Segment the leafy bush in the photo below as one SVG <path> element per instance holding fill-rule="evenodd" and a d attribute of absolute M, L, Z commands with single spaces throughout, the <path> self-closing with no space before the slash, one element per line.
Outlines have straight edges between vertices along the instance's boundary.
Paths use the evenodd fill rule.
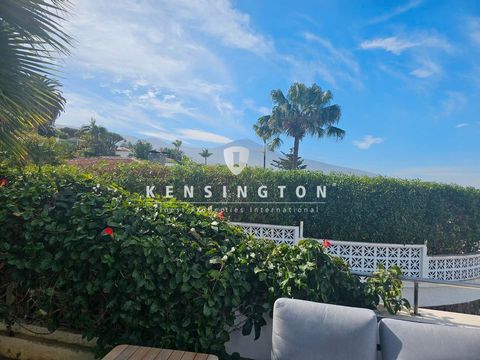
<path fill-rule="evenodd" d="M 232 175 L 226 167 L 197 165 L 166 167 L 149 163 L 137 163 L 108 168 L 94 167 L 89 170 L 115 181 L 130 191 L 145 194 L 146 186 L 156 185 L 156 191 L 164 194 L 165 185 L 173 185 L 177 197 L 182 198 L 184 184 L 193 185 L 201 191 L 205 185 L 212 185 L 213 195 L 209 201 L 238 201 L 232 197 L 223 200 L 221 188 L 223 184 L 235 190 L 237 185 L 248 185 L 253 190 L 249 194 L 248 201 L 261 201 L 256 192 L 257 186 L 266 185 L 269 190 L 268 201 L 297 201 L 294 190 L 297 185 L 304 185 L 308 191 L 303 201 L 317 201 L 316 192 L 311 190 L 318 185 L 325 185 L 327 189 L 326 204 L 318 204 L 314 213 L 284 212 L 257 213 L 248 211 L 249 206 L 245 206 L 246 211 L 228 214 L 232 220 L 237 221 L 292 225 L 305 220 L 304 234 L 308 237 L 379 243 L 421 244 L 427 243 L 430 254 L 466 253 L 478 251 L 480 246 L 480 190 L 453 185 L 447 185 L 415 180 L 404 180 L 381 177 L 362 177 L 337 174 L 326 175 L 320 172 L 302 171 L 275 171 L 256 168 L 247 168 L 237 176 Z M 276 188 L 279 184 L 287 186 L 284 199 L 280 199 Z M 194 201 L 205 201 L 203 192 L 197 191 Z"/>
<path fill-rule="evenodd" d="M 240 229 L 231 226 L 215 213 L 196 209 L 190 205 L 173 200 L 149 199 L 129 193 L 114 185 L 66 167 L 44 168 L 41 173 L 30 170 L 14 170 L 0 167 L 0 178 L 8 179 L 0 188 L 0 222 L 2 226 L 0 236 L 1 316 L 7 321 L 37 321 L 53 329 L 61 325 L 81 330 L 88 339 L 97 337 L 97 354 L 103 354 L 112 346 L 122 343 L 213 352 L 225 356 L 224 344 L 229 338 L 229 327 L 242 326 L 245 334 L 253 329 L 258 337 L 266 313 L 271 312 L 274 300 L 282 296 L 332 303 L 373 308 L 378 302 L 378 294 L 352 274 L 343 260 L 326 255 L 317 241 L 306 241 L 292 247 L 254 240 L 245 236 Z M 244 315 L 242 323 L 236 324 L 237 315 Z"/>
<path fill-rule="evenodd" d="M 406 298 L 402 298 L 402 292 L 403 284 L 401 279 L 403 274 L 401 268 L 396 265 L 390 266 L 387 270 L 384 265 L 380 263 L 376 271 L 374 272 L 372 277 L 368 278 L 367 282 L 369 286 L 369 290 L 374 294 L 378 294 L 382 300 L 384 306 L 387 311 L 392 314 L 395 314 L 403 308 L 410 309 L 410 303 Z"/>

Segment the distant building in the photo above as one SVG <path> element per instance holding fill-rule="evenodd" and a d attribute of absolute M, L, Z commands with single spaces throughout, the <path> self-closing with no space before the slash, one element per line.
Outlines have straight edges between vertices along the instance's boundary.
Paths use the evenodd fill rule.
<path fill-rule="evenodd" d="M 128 148 L 124 147 L 117 147 L 115 153 L 115 155 L 123 158 L 127 158 L 133 155 L 132 150 Z"/>
<path fill-rule="evenodd" d="M 148 160 L 154 162 L 160 163 L 161 165 L 165 165 L 167 159 L 165 154 L 159 151 L 155 150 L 151 150 L 150 152 L 149 150 Z"/>

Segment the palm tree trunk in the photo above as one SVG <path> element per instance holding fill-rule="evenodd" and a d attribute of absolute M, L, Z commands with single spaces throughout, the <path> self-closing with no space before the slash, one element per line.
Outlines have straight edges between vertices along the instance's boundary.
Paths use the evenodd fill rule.
<path fill-rule="evenodd" d="M 298 158 L 299 146 L 300 138 L 296 137 L 294 138 L 293 159 L 293 168 L 296 169 L 297 169 L 298 163 Z"/>
<path fill-rule="evenodd" d="M 266 154 L 267 148 L 266 141 L 264 141 L 264 147 L 263 162 L 263 167 L 265 170 L 266 166 Z"/>
<path fill-rule="evenodd" d="M 207 165 L 207 157 L 205 157 L 205 165 Z"/>

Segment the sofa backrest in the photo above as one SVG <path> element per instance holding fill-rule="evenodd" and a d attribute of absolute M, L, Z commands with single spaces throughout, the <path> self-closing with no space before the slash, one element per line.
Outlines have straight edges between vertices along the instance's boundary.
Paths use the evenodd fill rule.
<path fill-rule="evenodd" d="M 426 360 L 476 360 L 480 359 L 480 329 L 432 324 L 392 319 L 382 319 L 379 324 L 380 343 L 383 360 L 415 360 L 419 359 Z"/>
<path fill-rule="evenodd" d="M 372 310 L 304 301 L 300 300 L 280 298 L 275 302 L 273 316 L 272 347 L 272 360 L 290 360 L 294 359 L 311 360 L 350 360 L 354 359 L 371 360 L 377 360 L 377 319 L 375 314 Z"/>

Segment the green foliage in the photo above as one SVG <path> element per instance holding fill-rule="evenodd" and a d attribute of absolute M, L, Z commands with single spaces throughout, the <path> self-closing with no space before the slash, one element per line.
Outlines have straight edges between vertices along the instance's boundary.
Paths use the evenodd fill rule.
<path fill-rule="evenodd" d="M 141 159 L 148 160 L 149 153 L 152 149 L 152 145 L 148 142 L 140 140 L 138 140 L 133 146 L 133 153 L 135 158 Z"/>
<path fill-rule="evenodd" d="M 44 165 L 49 164 L 58 164 L 60 160 L 60 148 L 55 138 L 49 138 L 34 134 L 31 134 L 25 141 L 25 145 L 27 149 L 28 153 L 28 160 L 35 164 L 39 168 Z"/>
<path fill-rule="evenodd" d="M 81 135 L 81 131 L 82 130 L 73 128 L 67 127 L 61 127 L 63 128 L 58 128 L 56 129 L 57 133 L 56 136 L 63 139 L 68 139 L 73 138 L 78 139 Z"/>
<path fill-rule="evenodd" d="M 96 121 L 92 117 L 90 124 L 82 127 L 81 130 L 81 147 L 84 156 L 110 156 L 115 154 L 116 144 L 121 141 L 123 137 L 115 133 L 110 132 L 104 127 L 96 125 Z"/>
<path fill-rule="evenodd" d="M 2 227 L 0 238 L 1 290 L 2 317 L 7 321 L 39 321 L 53 330 L 60 325 L 80 330 L 89 339 L 98 337 L 98 354 L 102 354 L 116 344 L 124 343 L 210 352 L 224 356 L 224 344 L 229 338 L 228 328 L 242 326 L 245 334 L 253 330 L 258 338 L 266 313 L 271 312 L 274 300 L 281 296 L 372 308 L 378 303 L 378 295 L 350 273 L 344 261 L 325 254 L 321 245 L 315 241 L 305 241 L 297 246 L 277 246 L 270 242 L 253 240 L 209 211 L 196 209 L 187 204 L 171 200 L 149 199 L 127 192 L 115 185 L 67 167 L 47 167 L 40 173 L 26 169 L 20 171 L 0 166 L 0 178 L 8 178 L 8 185 L 0 187 L 0 220 Z M 6 288 L 11 289 L 15 300 L 11 306 L 4 300 Z M 236 314 L 245 315 L 245 321 L 238 325 Z M 106 228 L 113 230 L 111 236 Z"/>
<path fill-rule="evenodd" d="M 377 270 L 374 272 L 372 277 L 368 278 L 367 283 L 368 284 L 370 293 L 375 295 L 379 295 L 382 301 L 384 306 L 389 313 L 395 314 L 403 308 L 410 309 L 410 304 L 407 299 L 401 297 L 402 293 L 401 292 L 403 286 L 401 278 L 403 274 L 401 269 L 396 265 L 392 266 L 387 270 L 383 264 L 378 264 Z"/>
<path fill-rule="evenodd" d="M 318 201 L 314 187 L 324 184 L 327 188 L 326 202 L 315 207 L 315 211 L 306 213 L 285 211 L 264 213 L 248 211 L 251 207 L 245 204 L 243 212 L 227 213 L 233 221 L 239 221 L 291 225 L 305 221 L 304 234 L 308 237 L 379 243 L 416 244 L 427 243 L 430 254 L 457 254 L 475 252 L 480 248 L 480 190 L 472 188 L 413 180 L 405 180 L 382 177 L 362 177 L 339 174 L 327 174 L 311 171 L 276 171 L 248 167 L 235 177 L 225 166 L 203 166 L 191 164 L 187 166 L 164 167 L 154 164 L 129 164 L 103 170 L 99 167 L 90 170 L 118 183 L 130 191 L 145 194 L 145 187 L 155 185 L 156 191 L 164 194 L 164 186 L 173 185 L 176 198 L 183 199 L 183 185 L 194 185 L 197 190 L 193 201 L 240 201 L 230 193 L 226 199 L 222 198 L 222 185 L 235 190 L 237 185 L 247 185 L 251 188 L 247 201 L 266 201 L 256 195 L 256 190 L 261 184 L 269 187 L 269 201 L 298 201 L 294 191 L 297 185 L 305 185 L 308 193 L 301 201 Z M 212 185 L 212 198 L 204 199 L 203 187 L 207 185 Z M 278 185 L 286 185 L 285 198 L 281 199 L 277 190 Z M 289 210 L 288 206 L 274 206 Z M 233 206 L 241 208 L 242 204 Z"/>
<path fill-rule="evenodd" d="M 279 169 L 288 170 L 302 170 L 308 168 L 306 167 L 308 166 L 303 164 L 303 158 L 299 157 L 295 160 L 294 155 L 292 151 L 291 152 L 287 154 L 282 151 L 283 157 L 278 159 L 279 160 L 272 160 L 272 161 L 271 165 Z"/>
<path fill-rule="evenodd" d="M 75 146 L 69 142 L 51 137 L 46 137 L 33 133 L 29 133 L 22 141 L 22 146 L 27 150 L 27 156 L 21 160 L 10 151 L 5 152 L 6 161 L 11 165 L 21 166 L 28 163 L 36 165 L 38 169 L 47 164 L 58 164 L 64 159 L 72 157 L 75 150 Z"/>
<path fill-rule="evenodd" d="M 188 159 L 188 158 L 180 148 L 180 146 L 174 148 L 170 148 L 164 147 L 166 148 L 161 148 L 160 151 L 162 153 L 168 158 L 173 160 L 177 163 L 182 163 L 183 161 Z"/>

